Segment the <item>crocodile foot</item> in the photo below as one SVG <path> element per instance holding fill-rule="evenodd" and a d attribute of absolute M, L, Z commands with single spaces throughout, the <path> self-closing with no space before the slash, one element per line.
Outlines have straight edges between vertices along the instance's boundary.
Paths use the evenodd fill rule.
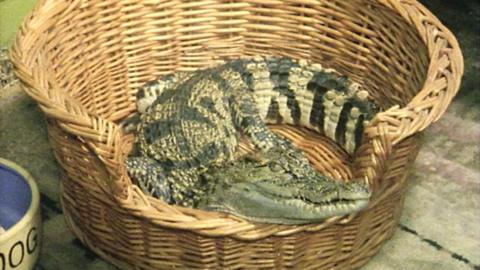
<path fill-rule="evenodd" d="M 147 157 L 129 157 L 125 160 L 125 164 L 128 174 L 137 181 L 138 184 L 145 194 L 149 194 L 166 202 L 171 202 L 171 189 L 169 184 L 166 179 L 163 168 L 159 164 L 156 160 L 151 159 Z"/>

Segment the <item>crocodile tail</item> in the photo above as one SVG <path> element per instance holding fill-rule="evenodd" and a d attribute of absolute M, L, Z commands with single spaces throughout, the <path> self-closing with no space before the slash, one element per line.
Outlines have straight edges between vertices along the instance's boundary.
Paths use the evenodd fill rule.
<path fill-rule="evenodd" d="M 248 82 L 250 87 L 253 91 L 255 100 L 261 116 L 266 123 L 277 123 L 303 126 L 317 131 L 324 134 L 342 146 L 348 153 L 353 154 L 361 142 L 364 127 L 374 115 L 373 102 L 369 100 L 368 92 L 361 89 L 359 85 L 348 80 L 345 76 L 341 76 L 332 69 L 325 69 L 321 65 L 311 63 L 305 60 L 296 60 L 280 57 L 257 57 L 243 64 L 248 74 L 244 76 Z"/>

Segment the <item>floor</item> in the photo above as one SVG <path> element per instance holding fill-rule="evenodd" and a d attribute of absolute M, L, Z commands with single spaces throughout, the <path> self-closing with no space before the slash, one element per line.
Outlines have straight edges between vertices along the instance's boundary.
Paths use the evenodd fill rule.
<path fill-rule="evenodd" d="M 462 47 L 466 64 L 465 75 L 461 90 L 442 119 L 430 127 L 426 133 L 423 146 L 410 177 L 410 183 L 404 210 L 398 229 L 393 238 L 386 243 L 381 250 L 362 270 L 386 270 L 415 269 L 419 270 L 450 269 L 480 270 L 480 195 L 480 81 L 480 57 L 478 44 L 480 44 L 480 2 L 473 1 L 433 0 L 424 0 L 423 3 L 431 10 L 455 33 Z M 42 207 L 44 224 L 44 242 L 41 256 L 36 268 L 37 270 L 72 269 L 116 269 L 86 248 L 66 229 L 58 200 L 58 170 L 49 146 L 43 118 L 34 102 L 29 98 L 16 85 L 0 92 L 0 156 L 16 162 L 28 170 L 37 179 L 41 192 Z"/>

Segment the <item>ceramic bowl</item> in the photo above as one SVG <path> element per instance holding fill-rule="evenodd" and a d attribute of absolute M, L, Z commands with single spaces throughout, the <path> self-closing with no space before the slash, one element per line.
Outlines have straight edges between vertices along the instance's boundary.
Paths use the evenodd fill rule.
<path fill-rule="evenodd" d="M 33 268 L 39 255 L 41 236 L 41 222 L 39 202 L 39 193 L 35 182 L 29 174 L 23 169 L 14 163 L 0 158 L 0 226 L 5 229 L 0 234 L 0 270 L 27 270 Z"/>

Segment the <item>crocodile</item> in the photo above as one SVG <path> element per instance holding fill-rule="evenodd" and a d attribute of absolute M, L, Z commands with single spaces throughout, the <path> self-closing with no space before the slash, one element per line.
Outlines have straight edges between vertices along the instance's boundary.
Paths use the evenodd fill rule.
<path fill-rule="evenodd" d="M 190 207 L 200 207 L 200 202 L 204 202 L 209 193 L 202 178 L 214 166 L 218 172 L 230 170 L 236 166 L 224 166 L 238 160 L 237 152 L 240 137 L 246 137 L 258 151 L 261 161 L 257 166 L 274 162 L 268 158 L 273 153 L 282 153 L 282 158 L 286 163 L 297 166 L 294 170 L 303 172 L 293 177 L 290 170 L 283 173 L 296 179 L 297 187 L 319 185 L 314 191 L 333 188 L 338 197 L 322 201 L 321 197 L 298 196 L 308 203 L 322 202 L 320 209 L 326 209 L 324 203 L 328 202 L 331 211 L 312 211 L 322 218 L 335 215 L 358 211 L 365 206 L 364 202 L 369 193 L 359 188 L 357 183 L 341 183 L 323 176 L 312 167 L 304 155 L 286 139 L 270 131 L 266 125 L 270 123 L 300 125 L 321 132 L 341 145 L 348 153 L 353 154 L 360 143 L 363 128 L 374 115 L 376 108 L 368 99 L 368 93 L 336 72 L 305 60 L 295 60 L 283 57 L 256 57 L 252 59 L 235 59 L 218 66 L 193 72 L 179 72 L 161 77 L 144 85 L 137 92 L 137 114 L 123 122 L 125 132 L 135 132 L 136 150 L 126 159 L 125 164 L 129 175 L 136 180 L 143 191 L 169 203 Z M 248 217 L 248 211 L 241 213 L 232 208 L 210 207 L 207 203 L 204 208 L 213 208 Z M 272 179 L 269 185 L 273 190 L 280 182 Z M 285 203 L 278 202 L 270 207 L 284 207 Z M 265 223 L 269 220 L 273 222 L 274 218 L 264 218 Z M 302 208 L 301 204 L 293 204 L 298 209 Z M 288 220 L 288 216 L 280 219 Z M 357 200 L 362 203 L 352 203 Z M 248 176 L 244 181 L 249 182 Z"/>

